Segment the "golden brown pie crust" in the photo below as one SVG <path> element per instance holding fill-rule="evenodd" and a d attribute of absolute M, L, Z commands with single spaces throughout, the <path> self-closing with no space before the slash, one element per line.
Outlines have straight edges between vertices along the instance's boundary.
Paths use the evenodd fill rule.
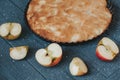
<path fill-rule="evenodd" d="M 110 23 L 112 18 L 112 15 L 107 7 L 106 8 L 107 4 L 106 0 L 31 0 L 31 1 L 28 7 L 27 14 L 26 16 L 31 29 L 33 30 L 33 32 L 42 37 L 48 40 L 65 43 L 78 42 L 86 41 L 94 38 L 101 34 L 106 30 Z"/>

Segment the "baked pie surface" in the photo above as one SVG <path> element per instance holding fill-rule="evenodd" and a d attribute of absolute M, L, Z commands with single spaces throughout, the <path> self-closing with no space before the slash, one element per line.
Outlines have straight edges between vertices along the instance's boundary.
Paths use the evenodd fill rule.
<path fill-rule="evenodd" d="M 31 2 L 29 4 L 26 16 L 31 29 L 32 29 L 33 32 L 42 37 L 48 40 L 65 43 L 80 42 L 89 40 L 94 38 L 103 33 L 108 27 L 111 21 L 112 17 L 112 15 L 107 7 L 106 8 L 107 4 L 106 0 L 31 0 Z"/>

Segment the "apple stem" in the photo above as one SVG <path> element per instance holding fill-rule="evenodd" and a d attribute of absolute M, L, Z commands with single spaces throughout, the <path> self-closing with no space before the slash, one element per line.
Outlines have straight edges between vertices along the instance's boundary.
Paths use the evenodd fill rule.
<path fill-rule="evenodd" d="M 50 55 L 48 54 L 47 52 L 46 56 Z"/>

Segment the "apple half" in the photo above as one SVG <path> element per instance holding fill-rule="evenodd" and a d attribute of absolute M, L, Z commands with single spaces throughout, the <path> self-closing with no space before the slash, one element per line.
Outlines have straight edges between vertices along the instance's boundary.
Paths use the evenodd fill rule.
<path fill-rule="evenodd" d="M 0 36 L 6 39 L 11 40 L 17 39 L 20 35 L 21 34 L 22 28 L 20 24 L 18 23 L 5 23 L 1 25 L 0 28 Z"/>
<path fill-rule="evenodd" d="M 62 57 L 62 49 L 60 45 L 56 43 L 53 43 L 49 45 L 48 46 L 46 49 L 40 49 L 36 52 L 35 57 L 38 63 L 42 65 L 47 67 L 54 66 L 59 63 Z"/>
<path fill-rule="evenodd" d="M 99 41 L 101 42 L 99 42 L 97 47 L 96 50 L 96 54 L 98 58 L 104 61 L 110 61 L 114 59 L 119 52 L 119 49 L 115 42 L 110 39 L 106 37 L 104 37 L 104 38 Z"/>

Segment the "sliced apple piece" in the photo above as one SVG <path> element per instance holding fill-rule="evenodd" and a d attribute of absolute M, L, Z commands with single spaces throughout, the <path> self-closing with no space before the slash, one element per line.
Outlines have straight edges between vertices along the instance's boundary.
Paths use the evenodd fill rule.
<path fill-rule="evenodd" d="M 20 24 L 18 23 L 5 23 L 1 25 L 0 28 L 0 36 L 6 39 L 11 40 L 17 39 L 20 35 L 21 34 L 22 28 Z"/>
<path fill-rule="evenodd" d="M 15 60 L 20 60 L 26 57 L 28 50 L 28 46 L 18 46 L 20 47 L 16 47 L 10 48 L 10 57 Z"/>
<path fill-rule="evenodd" d="M 46 49 L 40 49 L 36 52 L 35 57 L 38 63 L 44 66 L 48 67 L 53 66 L 59 63 L 62 57 L 62 49 L 60 45 L 56 43 L 53 43 L 49 45 L 48 46 Z"/>
<path fill-rule="evenodd" d="M 119 53 L 119 49 L 117 45 L 116 46 L 115 42 L 110 39 L 106 37 L 104 37 L 101 41 L 100 39 L 100 43 L 99 41 L 97 48 L 96 49 L 96 54 L 98 58 L 105 61 L 109 61 L 113 60 L 118 53 Z"/>
<path fill-rule="evenodd" d="M 88 71 L 88 69 L 86 65 L 83 61 L 83 60 L 77 57 L 73 58 L 71 62 L 69 67 L 70 73 L 74 76 L 81 76 L 87 73 Z"/>

